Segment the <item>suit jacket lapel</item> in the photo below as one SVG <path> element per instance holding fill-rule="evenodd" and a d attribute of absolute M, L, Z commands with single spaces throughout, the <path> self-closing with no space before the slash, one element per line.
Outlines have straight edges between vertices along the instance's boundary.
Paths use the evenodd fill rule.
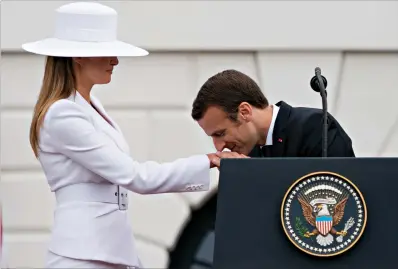
<path fill-rule="evenodd" d="M 281 101 L 276 104 L 276 105 L 280 107 L 276 120 L 273 133 L 272 157 L 280 157 L 284 156 L 285 152 L 286 144 L 286 138 L 287 136 L 286 131 L 286 127 L 290 116 L 291 110 L 291 106 L 282 101 Z"/>
<path fill-rule="evenodd" d="M 92 96 L 91 97 L 91 101 L 95 107 L 99 110 L 101 114 L 107 118 L 112 124 L 111 126 L 90 104 L 76 91 L 76 95 L 72 95 L 70 99 L 76 103 L 84 107 L 94 120 L 97 128 L 98 128 L 105 134 L 123 151 L 127 153 L 129 152 L 129 148 L 123 136 L 119 127 L 106 112 L 99 100 Z"/>
<path fill-rule="evenodd" d="M 254 158 L 258 158 L 263 157 L 263 156 L 260 146 L 256 145 L 249 154 L 248 156 Z"/>

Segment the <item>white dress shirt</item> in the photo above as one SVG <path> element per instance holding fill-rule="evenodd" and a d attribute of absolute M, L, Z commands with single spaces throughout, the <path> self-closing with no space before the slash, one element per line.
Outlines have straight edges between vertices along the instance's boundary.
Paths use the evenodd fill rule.
<path fill-rule="evenodd" d="M 273 107 L 273 111 L 272 118 L 269 129 L 267 134 L 266 143 L 265 145 L 273 145 L 273 132 L 277 116 L 280 108 L 276 105 L 272 105 Z"/>

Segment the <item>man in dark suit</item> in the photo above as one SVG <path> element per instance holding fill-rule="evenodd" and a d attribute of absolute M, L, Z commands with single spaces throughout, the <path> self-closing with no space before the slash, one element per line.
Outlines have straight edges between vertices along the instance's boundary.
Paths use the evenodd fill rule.
<path fill-rule="evenodd" d="M 221 151 L 226 148 L 237 153 L 235 157 L 246 155 L 253 157 L 322 157 L 322 129 L 323 115 L 320 109 L 300 107 L 293 107 L 282 101 L 274 105 L 270 104 L 255 81 L 248 76 L 236 70 L 226 70 L 209 78 L 201 88 L 194 101 L 191 114 L 208 136 L 213 137 L 213 142 L 217 150 Z M 328 157 L 355 157 L 350 138 L 334 117 L 329 114 L 328 131 Z M 224 157 L 222 152 L 219 157 Z M 230 154 L 226 157 L 232 158 Z"/>

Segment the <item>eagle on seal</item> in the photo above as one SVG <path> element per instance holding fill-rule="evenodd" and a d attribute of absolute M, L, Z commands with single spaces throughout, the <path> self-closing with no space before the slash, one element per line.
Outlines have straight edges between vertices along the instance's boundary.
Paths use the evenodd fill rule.
<path fill-rule="evenodd" d="M 307 232 L 303 235 L 308 238 L 317 235 L 316 241 L 322 246 L 326 246 L 332 244 L 334 239 L 333 235 L 340 235 L 344 236 L 348 233 L 344 230 L 338 232 L 334 227 L 339 224 L 342 219 L 344 215 L 344 211 L 345 207 L 348 197 L 341 199 L 338 203 L 334 198 L 318 199 L 313 200 L 309 203 L 302 197 L 298 197 L 298 201 L 300 202 L 302 209 L 303 215 L 308 223 L 312 226 L 315 227 L 312 232 Z M 329 212 L 328 205 L 333 205 L 335 203 L 333 215 Z"/>

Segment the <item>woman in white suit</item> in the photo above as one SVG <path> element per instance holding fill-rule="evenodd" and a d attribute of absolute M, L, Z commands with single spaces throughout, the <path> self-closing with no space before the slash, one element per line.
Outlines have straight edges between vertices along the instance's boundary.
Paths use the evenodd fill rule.
<path fill-rule="evenodd" d="M 30 143 L 41 164 L 51 189 L 55 194 L 57 200 L 52 232 L 46 264 L 46 268 L 117 268 L 130 267 L 139 268 L 140 264 L 127 214 L 128 202 L 127 191 L 148 194 L 172 192 L 191 192 L 208 190 L 210 181 L 209 170 L 220 161 L 215 154 L 192 156 L 188 158 L 182 158 L 170 163 L 159 164 L 155 162 L 138 163 L 129 156 L 129 148 L 116 122 L 108 115 L 98 99 L 90 94 L 93 85 L 110 83 L 112 73 L 119 62 L 117 56 L 146 56 L 148 52 L 140 48 L 127 44 L 116 39 L 117 14 L 115 10 L 101 4 L 80 2 L 65 5 L 56 10 L 56 29 L 53 37 L 22 45 L 23 49 L 29 52 L 47 56 L 43 84 L 34 111 L 30 133 Z"/>

